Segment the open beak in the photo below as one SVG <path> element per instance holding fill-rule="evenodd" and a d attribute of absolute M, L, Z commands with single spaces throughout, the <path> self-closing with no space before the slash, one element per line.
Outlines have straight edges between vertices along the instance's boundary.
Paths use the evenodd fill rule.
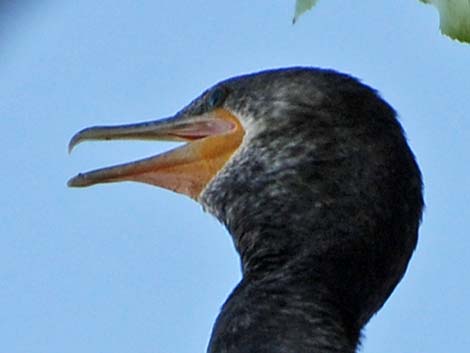
<path fill-rule="evenodd" d="M 101 183 L 106 183 L 122 181 L 138 181 L 166 188 L 176 192 L 185 194 L 196 200 L 201 192 L 225 164 L 240 145 L 244 134 L 244 130 L 239 121 L 233 114 L 224 109 L 219 108 L 210 112 L 190 117 L 177 115 L 163 120 L 118 126 L 98 126 L 84 129 L 73 136 L 69 144 L 69 152 L 78 144 L 87 140 L 110 140 L 125 139 L 175 141 L 184 141 L 189 143 L 182 146 L 156 156 L 128 163 L 95 170 L 85 173 L 80 173 L 68 181 L 68 186 L 75 187 L 83 187 Z"/>

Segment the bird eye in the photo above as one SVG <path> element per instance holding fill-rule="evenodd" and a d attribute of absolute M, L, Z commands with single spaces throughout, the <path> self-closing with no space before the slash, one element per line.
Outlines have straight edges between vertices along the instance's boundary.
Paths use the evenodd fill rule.
<path fill-rule="evenodd" d="M 208 106 L 209 109 L 213 109 L 221 106 L 225 100 L 228 94 L 228 93 L 227 89 L 223 88 L 216 88 L 210 95 L 208 98 L 207 102 Z"/>

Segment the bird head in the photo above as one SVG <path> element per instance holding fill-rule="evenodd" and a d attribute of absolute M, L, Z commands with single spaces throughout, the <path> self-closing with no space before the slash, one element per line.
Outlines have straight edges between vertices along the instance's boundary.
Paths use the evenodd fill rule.
<path fill-rule="evenodd" d="M 125 181 L 144 182 L 184 194 L 199 202 L 230 227 L 229 207 L 237 210 L 243 205 L 259 206 L 260 202 L 269 203 L 272 209 L 307 207 L 318 212 L 335 206 L 338 202 L 350 200 L 368 202 L 379 193 L 390 192 L 395 185 L 414 188 L 420 188 L 419 173 L 393 109 L 371 89 L 349 76 L 329 70 L 299 67 L 267 71 L 236 77 L 217 83 L 172 117 L 143 123 L 114 126 L 98 126 L 85 129 L 74 135 L 69 144 L 69 152 L 82 141 L 128 139 L 182 141 L 185 145 L 156 156 L 129 163 L 78 174 L 67 182 L 70 187 L 81 187 L 95 184 Z M 409 173 L 410 180 L 399 179 L 402 173 Z M 293 218 L 300 212 L 289 212 Z"/>
<path fill-rule="evenodd" d="M 312 68 L 290 68 L 260 72 L 228 79 L 213 86 L 172 117 L 156 121 L 128 125 L 90 127 L 79 132 L 70 140 L 69 151 L 85 140 L 137 139 L 183 141 L 184 145 L 159 155 L 137 161 L 80 174 L 70 179 L 68 185 L 74 187 L 121 181 L 135 181 L 147 183 L 185 194 L 198 202 L 228 227 L 241 258 L 244 277 L 256 282 L 261 278 L 263 291 L 271 288 L 274 293 L 295 288 L 301 293 L 337 307 L 341 317 L 353 327 L 361 327 L 383 304 L 403 275 L 415 246 L 423 204 L 421 174 L 394 111 L 374 90 L 349 76 L 332 71 Z"/>

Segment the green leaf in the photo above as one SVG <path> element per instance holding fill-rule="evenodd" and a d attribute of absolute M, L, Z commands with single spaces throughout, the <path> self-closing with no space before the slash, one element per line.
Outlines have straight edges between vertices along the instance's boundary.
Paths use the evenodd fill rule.
<path fill-rule="evenodd" d="M 470 0 L 419 0 L 423 2 L 434 5 L 438 10 L 440 18 L 440 28 L 443 34 L 460 41 L 470 43 Z"/>
<path fill-rule="evenodd" d="M 295 13 L 293 19 L 293 23 L 295 24 L 299 17 L 305 12 L 309 10 L 316 4 L 318 0 L 297 0 L 296 3 L 295 9 Z"/>

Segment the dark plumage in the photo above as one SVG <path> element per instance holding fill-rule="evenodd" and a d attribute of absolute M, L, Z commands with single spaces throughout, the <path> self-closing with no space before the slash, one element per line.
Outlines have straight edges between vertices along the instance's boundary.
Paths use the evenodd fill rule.
<path fill-rule="evenodd" d="M 368 87 L 347 76 L 330 71 L 307 69 L 292 69 L 262 73 L 233 79 L 220 84 L 231 91 L 223 105 L 249 126 L 242 150 L 234 156 L 201 195 L 201 203 L 226 225 L 231 234 L 242 261 L 243 279 L 223 307 L 215 326 L 208 351 L 212 353 L 341 352 L 355 352 L 361 328 L 383 304 L 403 275 L 417 240 L 417 234 L 422 205 L 420 173 L 392 108 Z"/>
<path fill-rule="evenodd" d="M 228 228 L 241 259 L 243 278 L 225 303 L 215 324 L 208 349 L 209 353 L 351 353 L 356 351 L 362 327 L 384 303 L 402 277 L 416 244 L 423 204 L 420 172 L 393 109 L 371 89 L 349 76 L 332 71 L 308 68 L 293 68 L 256 73 L 223 81 L 207 91 L 176 116 L 180 119 L 202 114 L 216 107 L 229 112 L 239 119 L 245 132 L 241 145 L 196 198 Z"/>

